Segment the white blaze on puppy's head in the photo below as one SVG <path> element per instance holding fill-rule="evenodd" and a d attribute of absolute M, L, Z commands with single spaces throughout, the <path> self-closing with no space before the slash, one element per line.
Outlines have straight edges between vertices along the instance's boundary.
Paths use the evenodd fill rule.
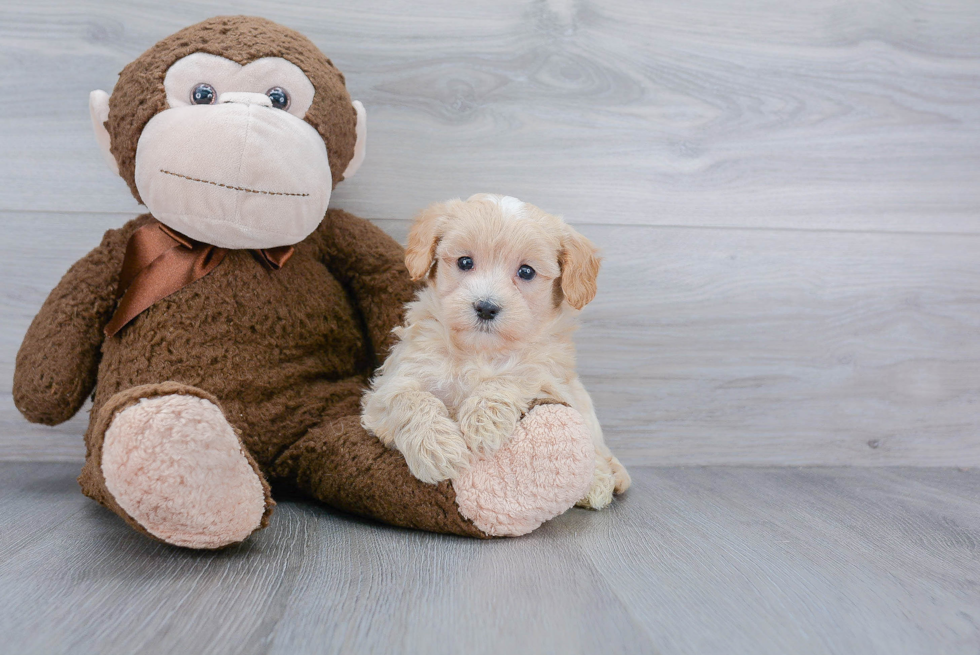
<path fill-rule="evenodd" d="M 455 200 L 431 206 L 419 215 L 409 235 L 406 263 L 414 279 L 426 278 L 439 306 L 440 318 L 460 345 L 488 350 L 504 350 L 532 341 L 565 311 L 582 308 L 595 294 L 599 262 L 594 245 L 558 217 L 510 196 L 477 194 L 465 201 Z"/>
<path fill-rule="evenodd" d="M 503 196 L 495 194 L 475 194 L 466 200 L 468 202 L 484 200 L 496 203 L 504 214 L 517 219 L 525 217 L 525 203 L 511 196 Z"/>

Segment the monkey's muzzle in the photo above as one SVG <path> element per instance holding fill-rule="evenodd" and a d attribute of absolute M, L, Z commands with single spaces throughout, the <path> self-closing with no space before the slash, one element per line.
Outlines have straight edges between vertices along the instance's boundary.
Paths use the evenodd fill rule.
<path fill-rule="evenodd" d="M 151 213 L 162 223 L 197 240 L 225 248 L 258 249 L 299 243 L 321 223 L 329 202 L 332 180 L 326 146 L 317 131 L 303 120 L 284 111 L 253 103 L 226 102 L 216 105 L 174 107 L 157 114 L 146 125 L 137 144 L 135 175 L 137 190 Z"/>

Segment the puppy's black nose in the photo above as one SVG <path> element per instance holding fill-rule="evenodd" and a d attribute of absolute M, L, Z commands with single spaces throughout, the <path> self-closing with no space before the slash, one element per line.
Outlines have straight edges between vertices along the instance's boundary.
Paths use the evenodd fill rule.
<path fill-rule="evenodd" d="M 480 300 L 473 305 L 477 315 L 481 320 L 486 321 L 493 320 L 500 310 L 500 307 L 494 303 L 488 300 Z"/>

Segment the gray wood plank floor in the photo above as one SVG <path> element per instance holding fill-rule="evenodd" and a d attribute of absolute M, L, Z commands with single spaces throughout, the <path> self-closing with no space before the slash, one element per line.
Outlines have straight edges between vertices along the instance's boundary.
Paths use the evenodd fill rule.
<path fill-rule="evenodd" d="M 302 501 L 281 502 L 270 527 L 239 547 L 219 553 L 190 552 L 161 545 L 131 531 L 117 517 L 81 496 L 74 480 L 77 464 L 0 462 L 0 651 L 12 653 L 443 653 L 529 653 L 924 654 L 977 653 L 980 642 L 980 472 L 951 469 L 635 468 L 635 486 L 624 499 L 601 513 L 573 509 L 525 539 L 480 542 L 378 526 Z"/>
<path fill-rule="evenodd" d="M 975 1 L 821 0 L 805 3 L 608 0 L 273 1 L 2 0 L 0 9 L 0 199 L 0 652 L 21 653 L 518 653 L 977 654 L 980 643 L 980 470 L 904 468 L 669 468 L 665 464 L 980 466 L 980 183 L 980 4 Z M 611 443 L 635 475 L 627 498 L 600 514 L 573 510 L 524 539 L 483 543 L 376 526 L 303 501 L 281 502 L 270 528 L 236 549 L 214 554 L 182 551 L 146 540 L 80 494 L 75 483 L 86 415 L 53 429 L 26 425 L 9 398 L 14 356 L 27 325 L 60 275 L 108 230 L 140 212 L 122 181 L 106 171 L 95 146 L 86 110 L 89 90 L 110 89 L 120 68 L 160 38 L 198 20 L 227 12 L 267 16 L 308 34 L 346 73 L 349 89 L 369 110 L 369 155 L 359 175 L 339 186 L 331 204 L 370 218 L 402 240 L 412 213 L 432 201 L 484 191 L 506 192 L 566 216 L 604 250 L 598 300 L 583 313 L 579 364 Z"/>

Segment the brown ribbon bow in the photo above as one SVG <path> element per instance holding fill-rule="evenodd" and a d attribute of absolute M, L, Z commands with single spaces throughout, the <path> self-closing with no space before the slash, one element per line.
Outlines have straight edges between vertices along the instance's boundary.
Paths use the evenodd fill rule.
<path fill-rule="evenodd" d="M 155 303 L 208 274 L 221 263 L 227 253 L 227 249 L 196 241 L 154 220 L 138 230 L 129 238 L 116 292 L 117 307 L 111 319 L 104 329 L 105 334 L 110 337 L 114 335 L 137 316 Z M 270 270 L 279 270 L 292 255 L 294 250 L 292 245 L 254 251 L 260 262 Z"/>

